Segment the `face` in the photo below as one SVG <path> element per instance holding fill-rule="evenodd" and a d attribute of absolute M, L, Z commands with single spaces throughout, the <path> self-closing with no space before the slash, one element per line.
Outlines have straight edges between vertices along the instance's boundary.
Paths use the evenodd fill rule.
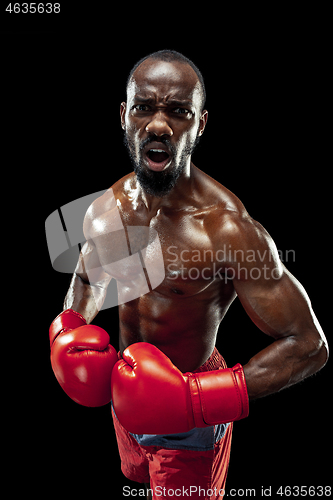
<path fill-rule="evenodd" d="M 125 134 L 125 143 L 128 149 L 138 180 L 145 191 L 154 196 L 163 196 L 170 192 L 183 172 L 190 167 L 191 155 L 205 127 L 208 115 L 207 111 L 201 112 L 202 101 L 201 90 L 198 78 L 193 69 L 187 64 L 176 62 L 171 63 L 147 59 L 135 70 L 127 91 L 127 102 L 121 103 L 121 121 Z"/>

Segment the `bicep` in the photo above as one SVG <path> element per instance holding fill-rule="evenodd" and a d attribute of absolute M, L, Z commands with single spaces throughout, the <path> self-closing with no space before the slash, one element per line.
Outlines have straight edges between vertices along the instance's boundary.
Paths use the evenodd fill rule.
<path fill-rule="evenodd" d="M 84 281 L 92 285 L 96 284 L 104 287 L 108 285 L 109 281 L 111 280 L 111 276 L 105 272 L 101 263 L 97 248 L 92 235 L 92 228 L 94 219 L 96 215 L 98 207 L 98 204 L 103 197 L 101 197 L 93 202 L 87 210 L 83 223 L 83 231 L 86 241 L 81 250 L 78 262 L 74 273 Z"/>
<path fill-rule="evenodd" d="M 98 254 L 97 249 L 92 240 L 88 240 L 83 246 L 81 250 L 78 262 L 74 273 L 84 281 L 92 285 L 97 284 L 101 284 L 103 283 L 107 285 L 111 279 L 111 276 L 105 272 L 100 262 Z"/>
<path fill-rule="evenodd" d="M 304 288 L 290 272 L 282 265 L 282 273 L 271 274 L 267 272 L 266 275 L 257 280 L 250 279 L 246 280 L 234 280 L 234 288 L 245 310 L 253 322 L 265 333 L 276 339 L 288 336 L 297 336 L 312 330 L 321 330 L 320 326 L 313 312 L 309 298 Z"/>

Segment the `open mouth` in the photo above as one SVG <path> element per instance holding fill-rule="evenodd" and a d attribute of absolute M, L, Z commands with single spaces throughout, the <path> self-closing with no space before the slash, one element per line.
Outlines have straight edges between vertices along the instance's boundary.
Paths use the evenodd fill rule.
<path fill-rule="evenodd" d="M 157 163 L 161 163 L 165 161 L 165 160 L 169 158 L 169 155 L 165 151 L 157 149 L 153 149 L 149 150 L 147 155 L 152 162 Z"/>
<path fill-rule="evenodd" d="M 148 167 L 152 170 L 156 171 L 160 171 L 164 170 L 171 160 L 171 156 L 167 150 L 166 146 L 162 145 L 159 147 L 153 144 L 151 144 L 146 148 L 145 155 L 148 165 Z"/>

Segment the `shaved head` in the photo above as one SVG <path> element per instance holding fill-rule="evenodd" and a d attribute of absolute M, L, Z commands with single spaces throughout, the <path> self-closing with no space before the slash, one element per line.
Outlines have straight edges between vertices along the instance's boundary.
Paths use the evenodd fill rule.
<path fill-rule="evenodd" d="M 128 77 L 127 82 L 126 88 L 128 92 L 128 90 L 133 78 L 132 79 L 134 73 L 147 59 L 151 59 L 156 61 L 173 62 L 179 62 L 189 66 L 196 75 L 198 83 L 198 89 L 200 93 L 201 99 L 201 112 L 204 108 L 206 99 L 206 91 L 204 82 L 203 77 L 200 71 L 197 67 L 192 61 L 182 54 L 176 51 L 170 50 L 161 50 L 148 55 L 143 58 L 136 63 L 131 70 Z"/>

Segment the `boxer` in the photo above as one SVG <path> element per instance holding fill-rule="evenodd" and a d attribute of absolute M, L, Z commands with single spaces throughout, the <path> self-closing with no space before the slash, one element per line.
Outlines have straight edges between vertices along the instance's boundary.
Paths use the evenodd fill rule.
<path fill-rule="evenodd" d="M 323 368 L 328 356 L 327 342 L 304 289 L 280 261 L 275 244 L 264 228 L 250 217 L 241 201 L 233 193 L 192 164 L 192 154 L 206 127 L 208 113 L 205 109 L 205 87 L 201 73 L 191 60 L 174 51 L 159 51 L 140 60 L 131 71 L 127 83 L 127 99 L 120 107 L 121 124 L 134 171 L 117 182 L 89 208 L 84 221 L 85 244 L 64 303 L 64 310 L 56 319 L 50 329 L 52 366 L 59 381 L 67 394 L 79 403 L 93 406 L 110 401 L 112 392 L 112 413 L 124 474 L 130 479 L 150 486 L 149 498 L 167 498 L 162 491 L 201 488 L 200 498 L 220 498 L 227 475 L 233 422 L 248 416 L 248 401 L 274 393 L 299 382 Z M 224 316 L 236 296 L 257 327 L 274 341 L 244 364 L 229 368 L 215 346 L 217 333 Z M 110 344 L 106 332 L 91 324 L 101 307 L 111 278 L 117 279 L 119 302 L 119 354 Z M 157 232 L 158 242 L 146 235 L 136 254 L 130 236 L 133 227 L 150 228 Z M 160 284 L 154 285 L 153 261 L 157 242 L 163 255 L 165 275 Z M 127 294 L 141 285 L 142 293 L 134 298 Z M 139 275 L 134 263 L 145 272 Z M 111 343 L 117 344 L 115 336 L 111 333 Z"/>

